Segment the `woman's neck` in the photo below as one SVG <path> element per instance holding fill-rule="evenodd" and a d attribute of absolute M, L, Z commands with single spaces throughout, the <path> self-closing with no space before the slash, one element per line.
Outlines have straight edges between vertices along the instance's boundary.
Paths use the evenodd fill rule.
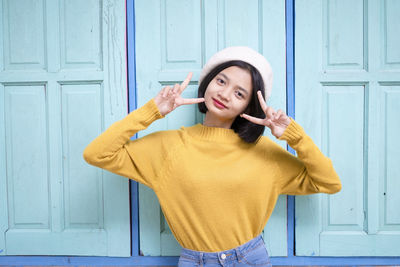
<path fill-rule="evenodd" d="M 223 120 L 214 116 L 208 111 L 207 111 L 204 119 L 202 124 L 205 126 L 214 127 L 225 128 L 230 129 L 233 122 L 233 119 Z"/>

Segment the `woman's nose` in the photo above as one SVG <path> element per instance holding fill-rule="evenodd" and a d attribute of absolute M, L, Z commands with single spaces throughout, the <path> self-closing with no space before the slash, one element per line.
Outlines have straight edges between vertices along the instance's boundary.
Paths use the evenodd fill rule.
<path fill-rule="evenodd" d="M 230 100 L 229 93 L 230 92 L 228 88 L 223 88 L 225 89 L 220 90 L 218 93 L 219 96 L 225 100 L 228 101 Z"/>

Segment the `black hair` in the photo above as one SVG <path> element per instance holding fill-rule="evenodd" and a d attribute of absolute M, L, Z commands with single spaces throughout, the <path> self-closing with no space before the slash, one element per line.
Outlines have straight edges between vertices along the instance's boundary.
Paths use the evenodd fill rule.
<path fill-rule="evenodd" d="M 252 79 L 252 88 L 253 88 L 250 101 L 244 112 L 249 115 L 259 118 L 265 118 L 265 114 L 260 105 L 257 94 L 257 91 L 261 91 L 262 95 L 265 100 L 264 85 L 262 77 L 258 70 L 253 66 L 241 60 L 232 60 L 220 64 L 213 68 L 204 78 L 200 84 L 198 90 L 198 97 L 200 98 L 204 97 L 206 89 L 213 78 L 223 70 L 231 66 L 236 66 L 249 71 Z M 231 127 L 246 143 L 255 143 L 263 133 L 265 129 L 264 125 L 255 124 L 238 115 L 232 123 Z M 199 112 L 206 113 L 208 110 L 204 102 L 198 103 Z"/>

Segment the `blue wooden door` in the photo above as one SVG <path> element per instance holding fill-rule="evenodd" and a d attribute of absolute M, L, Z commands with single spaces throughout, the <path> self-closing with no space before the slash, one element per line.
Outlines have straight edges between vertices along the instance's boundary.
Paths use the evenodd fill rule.
<path fill-rule="evenodd" d="M 29 0 L 0 0 L 0 220 L 0 255 L 85 255 L 130 256 L 130 231 L 128 179 L 117 176 L 89 165 L 83 160 L 82 153 L 87 144 L 112 123 L 127 114 L 125 47 L 125 2 L 121 0 L 67 0 Z"/>
<path fill-rule="evenodd" d="M 207 60 L 216 52 L 224 47 L 236 45 L 244 45 L 249 46 L 263 54 L 270 62 L 274 71 L 274 84 L 269 105 L 286 110 L 285 57 L 285 10 L 284 1 L 212 0 L 201 1 L 185 0 L 135 0 L 136 22 L 137 106 L 141 106 L 157 94 L 162 87 L 179 83 L 184 79 L 189 71 L 194 73 L 191 82 L 183 94 L 184 97 L 197 97 L 198 79 L 200 71 Z M 139 201 L 140 209 L 139 214 L 140 244 L 141 252 L 147 256 L 162 256 L 179 255 L 181 247 L 175 239 L 164 217 L 157 197 L 151 189 L 139 183 Z M 287 256 L 286 196 L 282 195 L 278 200 L 277 205 L 264 230 L 264 238 L 271 256 Z M 145 130 L 138 133 L 139 138 L 156 130 L 177 129 L 181 126 L 190 126 L 203 120 L 202 114 L 198 112 L 197 105 L 179 107 L 162 120 L 157 120 Z M 285 148 L 285 143 L 278 141 L 266 130 L 267 135 Z"/>
<path fill-rule="evenodd" d="M 400 16 L 400 0 L 356 0 L 352 1 L 338 0 L 309 0 L 296 2 L 295 76 L 296 80 L 296 118 L 327 156 L 331 158 L 342 181 L 343 189 L 335 195 L 313 195 L 296 197 L 296 256 L 400 256 L 400 213 L 399 209 L 400 199 L 400 147 L 397 135 L 400 129 Z"/>

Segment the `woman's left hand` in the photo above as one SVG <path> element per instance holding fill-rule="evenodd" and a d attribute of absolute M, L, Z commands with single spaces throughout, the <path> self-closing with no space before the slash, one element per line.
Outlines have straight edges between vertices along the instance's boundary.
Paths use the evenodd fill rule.
<path fill-rule="evenodd" d="M 267 117 L 263 119 L 254 117 L 246 114 L 241 114 L 240 116 L 256 124 L 268 126 L 271 130 L 271 132 L 277 139 L 281 136 L 291 121 L 289 117 L 280 109 L 276 112 L 272 107 L 266 105 L 266 103 L 261 93 L 261 91 L 257 91 L 258 98 L 261 106 L 263 110 Z"/>

